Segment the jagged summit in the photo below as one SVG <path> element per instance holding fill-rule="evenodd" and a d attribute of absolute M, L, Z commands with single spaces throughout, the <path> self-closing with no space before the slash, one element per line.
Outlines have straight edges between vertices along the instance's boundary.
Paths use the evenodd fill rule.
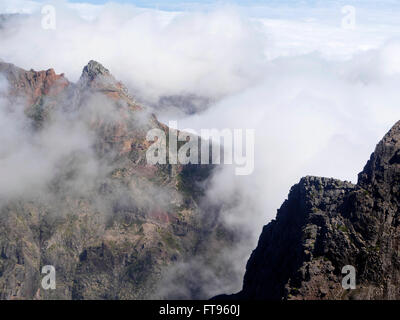
<path fill-rule="evenodd" d="M 135 101 L 135 99 L 130 95 L 128 90 L 121 82 L 117 81 L 107 68 L 97 61 L 91 60 L 83 69 L 79 81 L 75 84 L 68 81 L 64 74 L 58 74 L 52 69 L 37 71 L 32 69 L 28 71 L 9 63 L 0 62 L 0 74 L 4 75 L 8 82 L 7 99 L 10 105 L 15 104 L 16 97 L 23 98 L 19 100 L 25 102 L 28 115 L 35 119 L 35 125 L 41 126 L 43 118 L 48 117 L 53 109 L 58 109 L 61 105 L 65 105 L 65 110 L 75 110 L 80 106 L 86 106 L 89 98 L 94 94 L 98 94 L 106 96 L 111 101 L 123 107 L 126 114 L 122 116 L 126 119 L 130 117 L 129 112 L 137 110 L 144 110 L 145 108 Z M 51 100 L 47 99 L 50 97 L 54 98 Z M 68 103 L 64 99 L 69 99 Z"/>
<path fill-rule="evenodd" d="M 93 80 L 98 76 L 111 76 L 111 74 L 108 69 L 107 69 L 100 63 L 96 61 L 92 60 L 90 60 L 88 64 L 83 68 L 83 72 L 82 73 L 81 78 L 87 79 L 92 81 Z"/>
<path fill-rule="evenodd" d="M 128 90 L 125 85 L 121 82 L 116 80 L 109 70 L 100 63 L 91 59 L 88 64 L 83 68 L 82 74 L 79 80 L 78 85 L 82 88 L 90 88 L 104 92 L 110 97 L 114 99 L 124 99 L 135 108 L 142 109 L 142 107 L 137 104 L 134 98 L 130 95 Z"/>
<path fill-rule="evenodd" d="M 27 71 L 9 64 L 0 63 L 0 72 L 6 75 L 11 90 L 5 90 L 6 99 L 1 99 L 0 108 L 17 105 L 20 99 L 26 104 L 24 114 L 20 117 L 25 127 L 25 115 L 29 118 L 27 132 L 16 137 L 16 147 L 4 150 L 18 150 L 27 159 L 38 163 L 47 172 L 32 180 L 26 179 L 23 190 L 9 196 L 0 192 L 0 299 L 142 299 L 161 295 L 157 287 L 164 274 L 164 269 L 198 255 L 207 255 L 207 261 L 215 260 L 225 246 L 230 245 L 232 237 L 222 225 L 203 222 L 199 200 L 207 177 L 211 174 L 212 166 L 152 165 L 147 163 L 146 154 L 151 143 L 147 138 L 147 131 L 156 128 L 168 133 L 168 127 L 160 123 L 127 95 L 122 84 L 114 79 L 110 72 L 99 63 L 91 61 L 84 67 L 80 83 L 71 83 L 50 69 L 46 71 Z M 42 291 L 40 278 L 42 265 L 54 265 L 57 273 L 57 289 Z M 33 195 L 25 191 L 32 182 Z M 34 151 L 37 144 L 40 156 Z M 22 140 L 29 135 L 32 139 Z M 72 143 L 68 136 L 71 131 Z M 0 158 L 7 158 L 7 153 Z"/>
<path fill-rule="evenodd" d="M 107 69 L 100 63 L 91 59 L 88 64 L 83 68 L 81 76 L 78 83 L 81 87 L 90 87 L 97 88 L 106 87 L 113 88 L 117 90 L 117 86 L 118 82 L 113 76 L 108 69 Z"/>
<path fill-rule="evenodd" d="M 364 169 L 359 175 L 359 180 L 356 185 L 334 179 L 314 177 L 306 177 L 291 188 L 288 198 L 278 211 L 276 219 L 264 227 L 257 247 L 253 252 L 247 264 L 242 291 L 232 296 L 221 296 L 216 298 L 269 299 L 277 300 L 286 299 L 400 299 L 400 145 L 400 122 L 397 122 L 379 143 Z M 348 264 L 356 268 L 356 290 L 345 290 L 342 286 L 342 268 Z"/>

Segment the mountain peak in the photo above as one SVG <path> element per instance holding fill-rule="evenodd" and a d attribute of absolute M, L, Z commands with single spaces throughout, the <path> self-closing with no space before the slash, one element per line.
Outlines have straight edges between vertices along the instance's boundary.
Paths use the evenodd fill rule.
<path fill-rule="evenodd" d="M 390 130 L 379 143 L 363 170 L 358 176 L 359 182 L 358 180 L 359 185 L 366 189 L 380 189 L 381 195 L 385 198 L 391 194 L 390 189 L 394 186 L 398 185 L 398 167 L 400 163 L 400 121 L 398 121 Z"/>
<path fill-rule="evenodd" d="M 90 88 L 95 90 L 104 92 L 108 96 L 114 99 L 118 99 L 122 98 L 128 101 L 131 105 L 135 105 L 135 109 L 140 107 L 136 104 L 133 97 L 129 94 L 128 90 L 122 82 L 116 80 L 109 70 L 100 63 L 94 60 L 90 60 L 87 65 L 83 69 L 82 74 L 78 83 L 83 88 Z"/>
<path fill-rule="evenodd" d="M 107 69 L 100 63 L 96 61 L 92 60 L 90 60 L 87 65 L 83 68 L 83 73 L 82 71 L 81 79 L 86 79 L 90 81 L 92 81 L 98 76 L 111 76 L 111 74 L 108 69 Z"/>
<path fill-rule="evenodd" d="M 397 122 L 379 143 L 355 185 L 330 178 L 306 177 L 291 188 L 288 198 L 281 206 L 275 219 L 264 227 L 257 247 L 253 252 L 247 264 L 242 291 L 232 296 L 221 296 L 215 298 L 230 299 L 369 299 L 400 299 L 400 292 L 391 289 L 397 287 L 400 273 L 399 255 L 400 209 L 399 183 L 400 179 L 400 122 Z M 357 290 L 345 290 L 341 284 L 343 277 L 342 268 L 349 265 L 353 266 L 357 273 Z"/>
<path fill-rule="evenodd" d="M 18 67 L 10 63 L 0 62 L 0 73 L 4 75 L 10 86 L 9 97 L 18 96 L 26 97 L 27 101 L 26 101 L 29 106 L 33 105 L 39 101 L 43 95 L 52 96 L 56 96 L 69 85 L 69 81 L 65 78 L 64 74 L 56 74 L 55 70 L 51 68 L 46 70 L 38 71 L 31 69 L 29 71 Z"/>

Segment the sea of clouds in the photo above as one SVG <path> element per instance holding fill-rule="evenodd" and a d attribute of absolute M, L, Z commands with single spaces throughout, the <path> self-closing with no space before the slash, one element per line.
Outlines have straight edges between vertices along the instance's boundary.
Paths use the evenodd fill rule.
<path fill-rule="evenodd" d="M 76 4 L 60 1 L 52 3 L 56 7 L 57 25 L 55 30 L 44 30 L 41 24 L 43 2 L 1 0 L 0 13 L 25 13 L 24 19 L 9 20 L 0 31 L 0 59 L 27 69 L 43 69 L 54 68 L 59 73 L 63 72 L 73 82 L 79 78 L 83 66 L 91 59 L 101 62 L 140 100 L 153 106 L 163 122 L 179 119 L 179 129 L 256 129 L 255 172 L 248 176 L 235 176 L 231 167 L 214 174 L 212 186 L 207 195 L 207 202 L 223 203 L 223 219 L 230 227 L 252 234 L 230 257 L 237 264 L 238 275 L 236 279 L 209 289 L 210 294 L 239 291 L 246 261 L 255 246 L 263 225 L 273 218 L 292 185 L 305 175 L 327 176 L 355 182 L 376 144 L 400 117 L 400 52 L 399 23 L 400 6 L 390 1 L 352 1 L 356 13 L 354 29 L 342 25 L 344 1 L 286 1 L 282 2 L 260 1 L 247 5 L 210 3 L 206 5 L 175 7 L 174 11 L 137 7 L 126 4 L 108 3 L 104 5 Z M 160 98 L 168 96 L 191 96 L 205 97 L 210 102 L 206 110 L 188 116 L 173 112 L 163 113 L 156 108 Z M 12 134 L 0 129 L 3 136 Z M 7 120 L 0 117 L 0 123 Z"/>

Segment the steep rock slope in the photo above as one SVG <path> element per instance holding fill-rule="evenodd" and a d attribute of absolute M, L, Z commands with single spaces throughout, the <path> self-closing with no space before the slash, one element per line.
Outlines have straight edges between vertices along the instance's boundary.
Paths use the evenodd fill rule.
<path fill-rule="evenodd" d="M 198 165 L 147 165 L 145 155 L 149 143 L 145 137 L 149 129 L 158 128 L 169 134 L 168 128 L 133 100 L 124 86 L 114 78 L 108 70 L 94 60 L 84 67 L 80 80 L 76 84 L 70 82 L 62 75 L 57 75 L 52 69 L 45 71 L 27 71 L 6 63 L 0 63 L 0 73 L 7 81 L 7 90 L 3 90 L 0 107 L 11 112 L 22 106 L 26 131 L 34 138 L 34 146 L 43 142 L 60 132 L 67 135 L 77 130 L 84 133 L 89 147 L 69 150 L 68 143 L 58 136 L 61 151 L 59 157 L 53 157 L 45 169 L 50 172 L 46 176 L 47 180 L 27 192 L 0 195 L 0 299 L 140 299 L 154 297 L 164 269 L 178 262 L 197 255 L 216 255 L 220 249 L 229 244 L 226 238 L 220 236 L 222 227 L 207 218 L 213 212 L 203 213 L 198 204 L 206 181 L 213 167 Z M 41 267 L 52 264 L 56 269 L 56 290 L 42 290 L 41 285 Z M 49 149 L 44 149 L 44 154 L 53 152 Z M 26 159 L 28 163 L 38 159 Z"/>
<path fill-rule="evenodd" d="M 257 247 L 253 252 L 247 264 L 242 291 L 235 295 L 221 298 L 266 299 L 400 299 L 400 156 L 400 121 L 385 136 L 378 145 L 364 169 L 360 174 L 357 185 L 333 179 L 314 177 L 305 177 L 297 184 L 291 188 L 288 198 L 278 211 L 276 219 L 264 227 Z M 346 265 L 355 266 L 357 289 L 351 290 L 342 288 L 342 268 Z"/>

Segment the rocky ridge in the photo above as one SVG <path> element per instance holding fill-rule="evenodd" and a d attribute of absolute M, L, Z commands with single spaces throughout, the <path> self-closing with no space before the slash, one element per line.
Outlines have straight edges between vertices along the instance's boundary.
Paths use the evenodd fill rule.
<path fill-rule="evenodd" d="M 333 299 L 400 299 L 400 155 L 400 122 L 397 122 L 378 145 L 364 169 L 360 174 L 356 185 L 334 179 L 307 176 L 291 188 L 288 198 L 277 212 L 276 218 L 264 227 L 257 246 L 248 261 L 242 291 L 232 296 L 219 296 L 218 299 L 260 299 L 264 300 Z M 356 270 L 356 289 L 343 289 L 341 284 L 344 276 L 341 271 L 345 265 L 353 265 Z"/>
<path fill-rule="evenodd" d="M 51 69 L 44 71 L 25 70 L 6 63 L 0 63 L 0 74 L 7 79 L 8 87 L 2 98 L 2 109 L 11 110 L 23 104 L 25 115 L 31 125 L 28 129 L 32 136 L 47 134 L 46 130 L 61 121 L 63 125 L 72 125 L 78 120 L 92 136 L 90 149 L 80 153 L 73 152 L 62 157 L 56 164 L 57 169 L 43 189 L 31 194 L 22 194 L 11 198 L 0 195 L 0 299 L 143 299 L 157 296 L 157 286 L 163 274 L 163 270 L 190 257 L 198 255 L 217 255 L 219 250 L 231 242 L 224 234 L 228 234 L 217 222 L 211 223 L 199 205 L 206 181 L 212 170 L 212 166 L 192 165 L 147 165 L 145 155 L 149 142 L 145 139 L 148 129 L 158 128 L 168 133 L 168 129 L 134 100 L 123 85 L 114 78 L 99 62 L 91 61 L 84 68 L 80 80 L 76 83 L 69 82 L 63 74 L 58 75 Z M 45 265 L 52 265 L 56 268 L 57 290 L 42 290 L 41 285 L 41 268 Z M 89 161 L 94 161 L 100 169 L 92 176 L 87 177 L 81 173 Z"/>

